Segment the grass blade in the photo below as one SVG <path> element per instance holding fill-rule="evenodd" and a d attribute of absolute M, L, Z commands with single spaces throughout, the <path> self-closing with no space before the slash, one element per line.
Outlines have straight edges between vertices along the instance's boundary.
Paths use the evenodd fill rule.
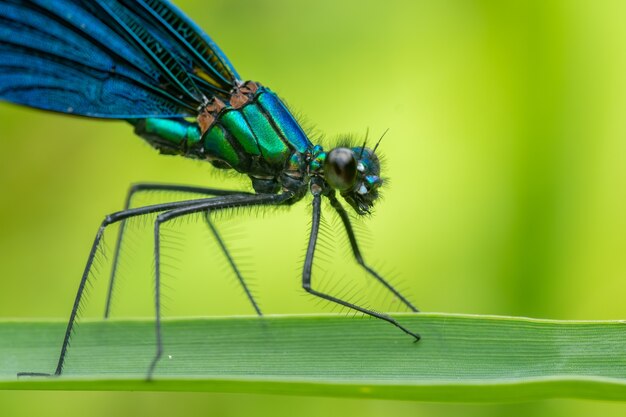
<path fill-rule="evenodd" d="M 15 378 L 18 371 L 50 372 L 54 370 L 64 328 L 62 322 L 0 321 L 0 389 L 117 390 L 160 390 L 269 393 L 459 402 L 488 402 L 521 401 L 540 398 L 567 397 L 626 400 L 626 325 L 621 321 L 587 322 L 536 320 L 523 318 L 422 313 L 395 315 L 404 325 L 422 334 L 423 339 L 418 343 L 391 326 L 378 320 L 331 315 L 171 319 L 164 321 L 165 353 L 152 382 L 145 382 L 144 376 L 154 351 L 154 323 L 148 320 L 85 321 L 80 327 L 70 349 L 64 376 L 59 378 Z"/>

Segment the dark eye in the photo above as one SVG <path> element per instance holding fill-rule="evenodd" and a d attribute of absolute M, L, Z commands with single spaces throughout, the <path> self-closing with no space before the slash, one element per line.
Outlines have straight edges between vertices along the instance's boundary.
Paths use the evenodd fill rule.
<path fill-rule="evenodd" d="M 327 154 L 324 164 L 324 175 L 326 180 L 331 187 L 338 190 L 343 191 L 347 190 L 353 187 L 356 180 L 357 170 L 357 162 L 351 149 L 339 147 L 332 150 Z"/>

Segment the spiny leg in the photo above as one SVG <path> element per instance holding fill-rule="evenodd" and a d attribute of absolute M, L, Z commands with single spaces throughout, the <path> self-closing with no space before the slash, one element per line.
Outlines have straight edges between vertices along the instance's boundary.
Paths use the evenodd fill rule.
<path fill-rule="evenodd" d="M 159 361 L 163 353 L 161 327 L 160 300 L 160 228 L 162 224 L 175 218 L 201 212 L 211 212 L 225 209 L 249 206 L 270 205 L 278 205 L 286 202 L 293 197 L 292 193 L 277 194 L 238 195 L 219 197 L 215 197 L 199 204 L 180 208 L 164 212 L 157 216 L 154 227 L 154 237 L 155 245 L 154 249 L 155 265 L 155 318 L 156 352 L 148 370 L 147 379 L 150 380 Z"/>
<path fill-rule="evenodd" d="M 390 316 L 362 307 L 330 295 L 316 291 L 312 287 L 311 280 L 313 259 L 319 231 L 321 212 L 321 191 L 314 190 L 315 185 L 312 186 L 313 198 L 313 211 L 311 231 L 309 242 L 307 249 L 303 271 L 302 286 L 307 292 L 318 297 L 331 301 L 366 314 L 386 321 L 401 329 L 402 331 L 415 338 L 415 342 L 420 340 L 419 334 L 412 332 L 400 324 Z"/>
<path fill-rule="evenodd" d="M 99 228 L 91 248 L 83 274 L 81 278 L 64 337 L 56 369 L 53 375 L 58 376 L 62 374 L 64 363 L 73 329 L 83 295 L 99 245 L 106 227 L 117 222 L 130 218 L 154 213 L 169 210 L 196 205 L 203 202 L 207 202 L 213 200 L 208 198 L 152 205 L 139 208 L 124 210 L 106 216 Z M 35 372 L 20 372 L 17 376 L 50 376 L 51 374 Z"/>
<path fill-rule="evenodd" d="M 134 195 L 140 192 L 161 191 L 182 192 L 216 196 L 239 195 L 252 195 L 241 191 L 226 190 L 202 187 L 154 183 L 140 183 L 132 185 L 127 195 L 125 202 L 124 210 L 129 209 Z M 121 221 L 117 237 L 106 299 L 104 317 L 106 319 L 110 316 L 111 302 L 116 277 L 123 238 L 126 228 L 126 219 Z M 233 266 L 234 270 L 238 277 L 240 276 L 239 271 Z M 253 305 L 258 313 L 258 308 L 255 302 L 252 300 Z M 231 260 L 230 256 L 224 249 L 226 257 Z M 249 293 L 243 284 L 247 294 Z M 216 235 L 218 242 L 220 238 Z"/>
<path fill-rule="evenodd" d="M 222 251 L 226 257 L 237 278 L 244 290 L 250 302 L 258 315 L 262 317 L 262 313 L 243 277 L 228 250 L 218 231 L 212 222 L 210 218 L 210 213 L 206 211 L 205 215 L 205 219 L 207 223 L 218 243 Z"/>
<path fill-rule="evenodd" d="M 405 297 L 386 280 L 374 270 L 365 263 L 359 248 L 354 231 L 351 224 L 349 216 L 333 192 L 328 195 L 331 205 L 337 212 L 341 219 L 348 236 L 353 253 L 357 263 L 363 267 L 369 274 L 375 278 L 384 286 L 397 297 L 413 312 L 419 312 L 419 310 Z"/>

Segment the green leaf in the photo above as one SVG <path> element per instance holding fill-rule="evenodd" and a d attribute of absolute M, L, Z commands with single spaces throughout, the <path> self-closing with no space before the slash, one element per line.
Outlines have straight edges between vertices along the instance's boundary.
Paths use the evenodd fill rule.
<path fill-rule="evenodd" d="M 395 314 L 401 323 L 423 335 L 419 343 L 387 323 L 373 319 L 332 315 L 201 318 L 167 320 L 163 322 L 164 354 L 152 381 L 145 381 L 145 374 L 154 352 L 154 322 L 147 320 L 86 321 L 80 325 L 70 347 L 63 376 L 50 378 L 16 377 L 18 371 L 54 372 L 65 325 L 59 322 L 0 321 L 0 389 L 117 390 L 157 390 L 267 393 L 458 402 L 502 402 L 554 397 L 573 397 L 618 400 L 626 400 L 626 327 L 623 322 L 582 322 L 539 320 L 509 317 L 432 314 Z"/>

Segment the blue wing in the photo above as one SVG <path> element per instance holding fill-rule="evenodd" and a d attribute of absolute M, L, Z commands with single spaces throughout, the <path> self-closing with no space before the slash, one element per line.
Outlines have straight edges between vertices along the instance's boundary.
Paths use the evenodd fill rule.
<path fill-rule="evenodd" d="M 93 117 L 111 118 L 182 117 L 196 116 L 200 106 L 215 96 L 225 98 L 240 78 L 232 65 L 210 38 L 168 1 L 163 0 L 0 0 L 0 99 L 42 109 Z"/>

